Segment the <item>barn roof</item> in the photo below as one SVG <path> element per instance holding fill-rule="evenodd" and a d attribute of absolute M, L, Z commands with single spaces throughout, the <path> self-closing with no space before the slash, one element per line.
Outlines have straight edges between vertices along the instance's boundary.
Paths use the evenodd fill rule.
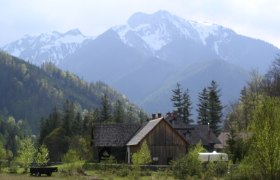
<path fill-rule="evenodd" d="M 116 124 L 95 124 L 93 127 L 93 138 L 94 146 L 103 147 L 119 147 L 126 146 L 126 144 L 133 136 L 141 126 L 141 124 L 135 124 L 137 123 L 131 124 L 125 124 L 120 123 Z"/>
<path fill-rule="evenodd" d="M 157 119 L 151 120 L 140 129 L 132 138 L 127 144 L 129 146 L 133 145 L 137 145 L 149 132 L 152 132 L 150 131 L 154 129 L 154 127 L 164 118 L 159 118 Z"/>
<path fill-rule="evenodd" d="M 216 144 L 220 143 L 220 142 L 213 132 L 211 132 L 213 131 L 208 129 L 208 125 L 187 125 L 186 129 L 181 130 L 177 130 L 181 133 L 182 133 L 187 140 L 191 144 L 197 144 L 200 140 L 203 145 Z"/>
<path fill-rule="evenodd" d="M 218 144 L 221 143 L 217 137 L 215 135 L 212 130 L 208 128 L 208 125 L 191 124 L 191 125 L 185 123 L 181 121 L 168 118 L 167 119 L 166 121 L 175 129 L 181 134 L 182 134 L 189 144 L 194 145 L 201 141 L 202 145 Z"/>

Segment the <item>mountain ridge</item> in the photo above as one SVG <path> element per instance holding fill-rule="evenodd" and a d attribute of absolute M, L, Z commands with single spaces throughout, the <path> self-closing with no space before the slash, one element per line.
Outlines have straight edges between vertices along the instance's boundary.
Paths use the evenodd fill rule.
<path fill-rule="evenodd" d="M 61 68 L 77 74 L 84 79 L 90 82 L 101 80 L 114 87 L 121 92 L 126 94 L 128 98 L 139 104 L 148 111 L 151 112 L 152 106 L 159 106 L 155 109 L 165 111 L 164 103 L 149 105 L 145 102 L 155 102 L 163 98 L 167 98 L 168 92 L 162 92 L 161 89 L 169 91 L 171 86 L 177 82 L 181 82 L 183 87 L 187 87 L 190 82 L 195 91 L 199 91 L 201 87 L 208 85 L 208 82 L 222 78 L 218 82 L 222 89 L 227 89 L 227 92 L 223 93 L 226 96 L 223 101 L 225 103 L 234 97 L 238 98 L 241 85 L 245 85 L 248 76 L 248 72 L 256 68 L 260 73 L 264 73 L 279 52 L 278 48 L 264 41 L 240 35 L 231 29 L 215 24 L 205 23 L 201 23 L 184 19 L 171 14 L 166 11 L 159 11 L 152 14 L 141 13 L 137 13 L 131 16 L 126 23 L 122 25 L 114 26 L 98 36 L 94 39 L 88 40 L 73 51 L 73 53 L 58 61 L 58 66 Z M 196 63 L 206 67 L 204 73 L 197 68 L 193 68 Z M 222 83 L 227 81 L 231 82 L 236 81 L 237 86 L 235 87 Z M 161 92 L 161 96 L 153 100 L 157 92 Z M 224 74 L 216 74 L 215 65 L 219 68 L 219 72 Z M 193 92 L 193 98 L 197 97 L 197 92 Z M 210 76 L 204 76 L 206 71 Z M 210 81 L 209 77 L 214 77 Z M 219 67 L 219 62 L 222 63 Z"/>

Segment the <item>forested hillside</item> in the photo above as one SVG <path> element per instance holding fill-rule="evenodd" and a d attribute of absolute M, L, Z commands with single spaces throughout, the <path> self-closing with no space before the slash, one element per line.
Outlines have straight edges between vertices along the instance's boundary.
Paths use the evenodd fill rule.
<path fill-rule="evenodd" d="M 90 83 L 85 82 L 77 76 L 71 73 L 63 71 L 57 68 L 52 64 L 43 64 L 41 68 L 37 67 L 17 58 L 0 51 L 0 115 L 5 117 L 12 116 L 17 120 L 21 119 L 27 121 L 34 133 L 38 132 L 41 117 L 47 117 L 56 106 L 60 110 L 67 100 L 74 103 L 76 108 L 81 110 L 86 109 L 90 110 L 100 108 L 102 105 L 102 98 L 106 97 L 110 106 L 113 108 L 119 101 L 123 105 L 124 111 L 129 112 L 133 118 L 128 119 L 138 121 L 140 112 L 143 114 L 142 111 L 129 102 L 125 97 L 102 82 Z"/>

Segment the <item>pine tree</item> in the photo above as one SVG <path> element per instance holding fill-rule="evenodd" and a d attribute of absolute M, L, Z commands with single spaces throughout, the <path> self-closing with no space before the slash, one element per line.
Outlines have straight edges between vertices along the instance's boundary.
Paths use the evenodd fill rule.
<path fill-rule="evenodd" d="M 107 94 L 104 94 L 103 98 L 102 96 L 102 102 L 101 117 L 101 121 L 105 122 L 109 122 L 111 119 L 111 107 Z"/>
<path fill-rule="evenodd" d="M 119 99 L 116 103 L 114 113 L 114 122 L 119 123 L 123 122 L 125 118 L 125 114 L 123 105 L 121 101 Z"/>
<path fill-rule="evenodd" d="M 183 97 L 183 93 L 181 87 L 181 86 L 178 82 L 176 85 L 176 88 L 172 90 L 173 94 L 171 100 L 173 102 L 173 106 L 176 111 L 177 111 L 179 118 L 180 121 L 183 117 L 182 118 L 182 113 Z"/>
<path fill-rule="evenodd" d="M 72 129 L 73 135 L 81 135 L 82 133 L 83 126 L 83 122 L 82 117 L 80 112 L 79 111 L 76 115 L 76 116 L 72 124 Z"/>
<path fill-rule="evenodd" d="M 64 105 L 64 109 L 63 126 L 64 130 L 65 128 L 66 134 L 67 136 L 71 136 L 73 134 L 72 129 L 73 126 L 73 122 L 75 118 L 75 108 L 73 103 L 67 100 Z"/>
<path fill-rule="evenodd" d="M 200 94 L 199 92 L 199 102 L 197 111 L 198 113 L 198 124 L 200 124 L 207 125 L 209 121 L 208 116 L 208 92 L 206 88 L 204 88 Z"/>
<path fill-rule="evenodd" d="M 220 96 L 220 91 L 215 81 L 212 81 L 210 86 L 208 88 L 208 115 L 209 119 L 210 127 L 214 132 L 217 136 L 219 134 L 220 130 L 220 125 L 222 116 L 222 112 L 223 106 L 221 105 Z"/>
<path fill-rule="evenodd" d="M 192 123 L 193 121 L 194 120 L 190 119 L 191 114 L 192 116 L 191 112 L 192 106 L 191 108 L 191 103 L 189 94 L 189 90 L 188 89 L 183 93 L 182 102 L 182 117 L 184 122 L 188 124 Z"/>

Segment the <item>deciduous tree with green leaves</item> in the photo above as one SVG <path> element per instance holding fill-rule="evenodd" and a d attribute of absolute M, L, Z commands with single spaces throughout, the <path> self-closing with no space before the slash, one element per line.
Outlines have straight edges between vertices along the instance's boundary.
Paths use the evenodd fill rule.
<path fill-rule="evenodd" d="M 37 166 L 46 166 L 49 160 L 49 152 L 46 146 L 45 145 L 41 145 L 38 149 L 38 150 L 34 158 L 34 162 L 35 162 Z"/>
<path fill-rule="evenodd" d="M 202 163 L 199 159 L 199 153 L 201 152 L 205 152 L 205 150 L 200 142 L 196 146 L 192 147 L 188 153 L 188 154 L 177 160 L 172 163 L 173 174 L 176 179 L 189 179 L 191 175 L 192 176 L 195 176 L 200 177 L 202 173 L 203 168 Z"/>
<path fill-rule="evenodd" d="M 34 160 L 34 155 L 36 151 L 34 144 L 31 138 L 26 138 L 21 141 L 20 146 L 18 153 L 18 155 L 16 159 L 16 161 L 20 163 L 24 169 L 25 174 L 26 173 L 30 165 Z"/>
<path fill-rule="evenodd" d="M 259 179 L 279 179 L 280 177 L 280 116 L 280 99 L 273 97 L 265 97 L 262 101 L 256 108 L 253 112 L 253 119 L 250 130 L 253 135 L 252 137 L 252 141 L 251 145 L 249 149 L 248 157 L 249 161 L 248 161 L 251 166 L 253 170 L 260 173 L 262 177 Z"/>
<path fill-rule="evenodd" d="M 146 139 L 142 144 L 140 150 L 132 155 L 132 160 L 133 164 L 139 165 L 143 165 L 148 164 L 151 162 L 152 162 L 151 155 Z"/>

